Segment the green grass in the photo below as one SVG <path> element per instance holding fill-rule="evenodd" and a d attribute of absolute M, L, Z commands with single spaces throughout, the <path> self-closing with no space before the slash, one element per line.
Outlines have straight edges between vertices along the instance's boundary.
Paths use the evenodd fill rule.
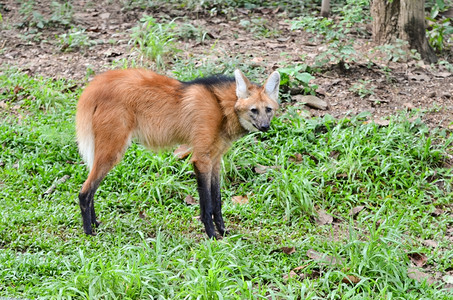
<path fill-rule="evenodd" d="M 152 62 L 154 62 L 155 68 L 162 69 L 164 66 L 167 59 L 178 50 L 174 46 L 176 34 L 175 27 L 176 26 L 173 21 L 165 23 L 158 23 L 152 16 L 145 16 L 139 20 L 141 21 L 139 25 L 131 29 L 131 39 L 129 42 L 138 52 L 141 59 L 141 63 L 144 65 L 148 65 Z"/>
<path fill-rule="evenodd" d="M 446 274 L 451 268 L 453 250 L 444 233 L 451 227 L 453 174 L 443 163 L 447 154 L 452 152 L 452 134 L 440 131 L 430 131 L 421 121 L 409 122 L 404 115 L 390 119 L 390 125 L 382 127 L 367 121 L 367 114 L 339 120 L 328 117 L 304 120 L 291 107 L 275 119 L 268 133 L 250 135 L 236 142 L 223 161 L 223 179 L 224 215 L 230 235 L 219 241 L 206 240 L 202 224 L 196 219 L 200 208 L 183 204 L 187 194 L 196 196 L 196 181 L 188 159 L 178 160 L 170 153 L 152 154 L 135 144 L 128 150 L 123 161 L 106 177 L 95 197 L 95 205 L 102 224 L 96 237 L 88 237 L 83 234 L 77 194 L 88 173 L 77 152 L 74 128 L 75 105 L 84 83 L 30 77 L 6 65 L 0 74 L 0 135 L 0 297 L 29 298 L 146 299 L 451 299 L 453 293 L 443 290 L 441 278 L 432 285 L 409 278 L 406 272 L 411 265 L 407 253 L 421 253 L 428 257 L 423 272 Z M 332 224 L 317 225 L 314 217 L 321 208 L 335 217 Z M 65 175 L 70 175 L 67 181 L 58 183 L 53 193 L 42 197 L 45 191 Z M 247 194 L 248 204 L 234 204 L 231 197 Z M 422 243 L 428 239 L 437 241 L 439 246 L 433 250 Z M 366 207 L 356 217 L 349 216 L 351 209 L 358 206 Z M 325 261 L 307 255 L 309 250 L 326 255 Z M 359 278 L 360 282 L 352 284 L 343 281 L 346 275 Z M 288 255 L 281 251 L 281 247 L 295 247 L 295 253 Z M 257 165 L 268 166 L 263 173 L 254 171 Z M 437 217 L 431 213 L 439 207 L 445 212 Z M 302 161 L 293 160 L 300 153 Z M 298 275 L 286 277 L 293 270 Z"/>

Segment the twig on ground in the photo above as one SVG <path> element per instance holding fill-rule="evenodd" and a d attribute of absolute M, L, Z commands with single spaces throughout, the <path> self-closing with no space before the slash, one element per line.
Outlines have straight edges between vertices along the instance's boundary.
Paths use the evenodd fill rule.
<path fill-rule="evenodd" d="M 52 186 L 47 189 L 42 195 L 42 197 L 44 197 L 53 193 L 57 186 L 58 185 L 62 183 L 67 182 L 65 181 L 71 177 L 68 175 L 64 175 L 64 176 L 53 183 Z"/>

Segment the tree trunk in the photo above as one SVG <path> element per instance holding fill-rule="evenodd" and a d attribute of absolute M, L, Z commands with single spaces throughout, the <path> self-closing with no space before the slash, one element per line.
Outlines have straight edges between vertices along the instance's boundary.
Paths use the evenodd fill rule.
<path fill-rule="evenodd" d="M 429 63 L 437 62 L 437 58 L 433 50 L 428 43 L 425 30 L 424 0 L 395 0 L 391 1 L 385 0 L 373 0 L 371 6 L 373 39 L 379 44 L 393 43 L 396 39 L 400 39 L 408 41 L 410 49 L 416 49 L 420 54 L 423 60 Z"/>
<path fill-rule="evenodd" d="M 428 42 L 426 35 L 424 6 L 426 5 L 424 0 L 415 1 L 411 0 L 405 0 L 401 2 L 401 12 L 399 25 L 402 30 L 401 38 L 409 42 L 410 47 L 416 49 L 421 55 L 422 59 L 430 63 L 438 62 L 434 51 Z"/>
<path fill-rule="evenodd" d="M 400 11 L 400 0 L 395 0 L 391 2 L 384 0 L 373 0 L 371 4 L 372 25 L 372 29 L 373 37 L 374 41 L 379 44 L 384 44 L 393 42 L 398 36 L 398 22 Z"/>
<path fill-rule="evenodd" d="M 328 17 L 330 12 L 330 0 L 322 0 L 321 11 L 321 16 L 324 17 Z"/>

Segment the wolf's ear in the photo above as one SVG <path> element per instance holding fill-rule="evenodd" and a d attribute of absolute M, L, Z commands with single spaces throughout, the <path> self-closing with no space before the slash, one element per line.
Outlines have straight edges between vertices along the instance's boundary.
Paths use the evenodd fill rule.
<path fill-rule="evenodd" d="M 239 69 L 236 69 L 234 73 L 236 82 L 236 94 L 238 98 L 246 99 L 249 95 L 249 87 L 250 83 L 249 81 L 243 74 Z"/>
<path fill-rule="evenodd" d="M 278 71 L 274 71 L 269 77 L 266 82 L 264 86 L 264 89 L 266 93 L 270 98 L 276 102 L 278 102 L 278 98 L 280 81 L 280 75 Z"/>

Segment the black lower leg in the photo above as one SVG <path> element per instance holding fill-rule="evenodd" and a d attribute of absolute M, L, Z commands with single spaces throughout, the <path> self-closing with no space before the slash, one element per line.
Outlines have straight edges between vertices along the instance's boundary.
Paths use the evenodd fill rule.
<path fill-rule="evenodd" d="M 94 235 L 92 228 L 93 225 L 97 227 L 100 223 L 96 219 L 96 215 L 94 207 L 94 195 L 99 185 L 101 180 L 99 180 L 92 184 L 91 187 L 85 192 L 80 191 L 79 196 L 79 204 L 81 209 L 83 224 L 84 232 L 88 235 Z"/>
<path fill-rule="evenodd" d="M 93 235 L 92 226 L 92 217 L 93 197 L 92 197 L 94 193 L 91 193 L 91 189 L 86 192 L 80 192 L 79 195 L 79 205 L 81 209 L 81 210 L 83 225 L 84 232 L 88 235 Z"/>
<path fill-rule="evenodd" d="M 219 174 L 216 174 L 212 176 L 211 181 L 211 195 L 213 210 L 214 221 L 217 229 L 220 234 L 220 235 L 224 236 L 225 234 L 225 228 L 224 221 L 222 215 L 221 206 L 222 206 L 221 202 L 220 181 Z"/>
<path fill-rule="evenodd" d="M 95 200 L 91 201 L 91 224 L 96 227 L 99 227 L 100 223 L 101 222 L 97 221 L 94 205 L 94 201 Z"/>
<path fill-rule="evenodd" d="M 211 199 L 210 184 L 210 179 L 208 174 L 200 173 L 196 166 L 194 167 L 197 178 L 198 190 L 200 201 L 200 215 L 201 219 L 204 224 L 206 233 L 209 238 L 215 238 L 215 232 L 213 223 L 212 219 L 213 211 Z"/>

